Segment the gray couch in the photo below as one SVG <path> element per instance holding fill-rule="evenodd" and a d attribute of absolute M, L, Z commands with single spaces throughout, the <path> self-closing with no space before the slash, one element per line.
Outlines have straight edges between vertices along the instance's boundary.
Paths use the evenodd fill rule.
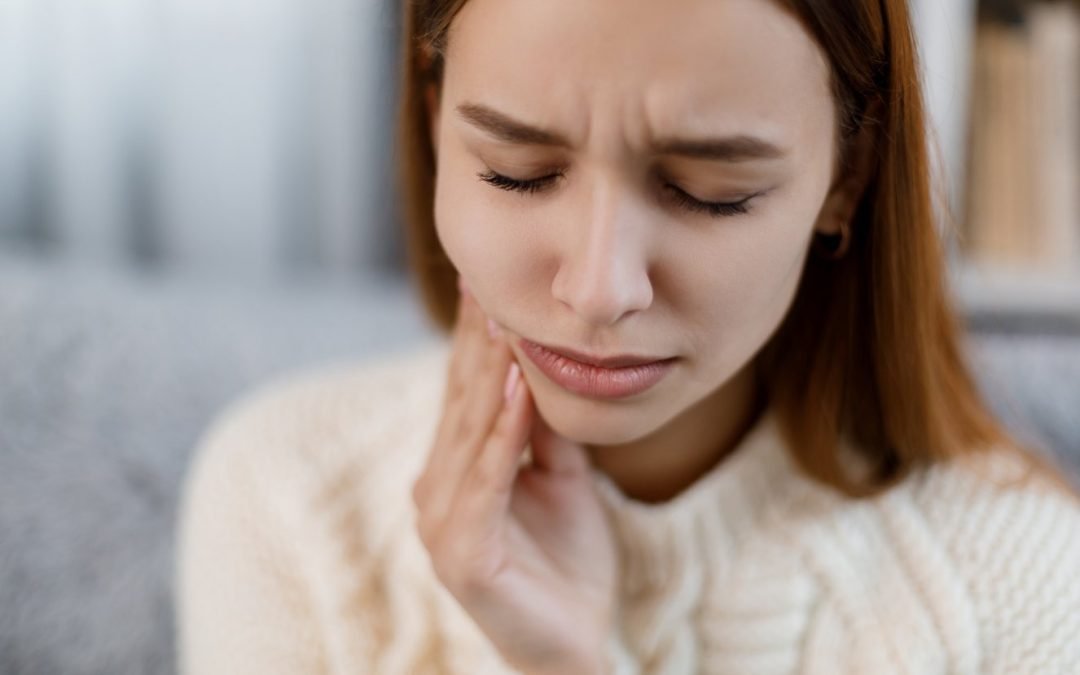
<path fill-rule="evenodd" d="M 351 288 L 293 285 L 286 289 L 226 289 L 206 282 L 165 280 L 7 261 L 0 268 L 0 577 L 0 672 L 14 675 L 55 673 L 108 675 L 170 673 L 174 670 L 172 595 L 173 528 L 179 490 L 196 438 L 225 403 L 269 377 L 318 364 L 361 360 L 437 338 L 423 318 L 405 280 L 373 277 Z M 978 375 L 997 409 L 1019 434 L 1059 455 L 1077 482 L 1080 467 L 1080 338 L 986 332 L 977 334 L 973 346 Z"/>

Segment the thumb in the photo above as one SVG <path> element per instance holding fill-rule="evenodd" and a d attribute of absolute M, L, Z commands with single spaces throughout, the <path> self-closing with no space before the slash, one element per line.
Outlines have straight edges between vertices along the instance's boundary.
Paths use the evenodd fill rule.
<path fill-rule="evenodd" d="M 552 474 L 563 474 L 574 475 L 586 472 L 589 466 L 589 460 L 583 446 L 559 434 L 548 425 L 541 415 L 537 415 L 530 433 L 530 442 L 534 469 Z"/>

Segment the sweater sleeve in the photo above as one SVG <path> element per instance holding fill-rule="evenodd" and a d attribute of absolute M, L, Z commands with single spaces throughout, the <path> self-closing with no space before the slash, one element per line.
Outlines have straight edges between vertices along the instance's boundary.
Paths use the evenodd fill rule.
<path fill-rule="evenodd" d="M 326 672 L 323 650 L 309 592 L 298 570 L 297 558 L 282 523 L 268 503 L 266 490 L 260 488 L 258 463 L 274 460 L 260 453 L 258 462 L 249 460 L 259 420 L 233 412 L 212 428 L 197 449 L 183 490 L 178 524 L 176 580 L 178 665 L 180 675 L 305 673 L 316 675 Z"/>

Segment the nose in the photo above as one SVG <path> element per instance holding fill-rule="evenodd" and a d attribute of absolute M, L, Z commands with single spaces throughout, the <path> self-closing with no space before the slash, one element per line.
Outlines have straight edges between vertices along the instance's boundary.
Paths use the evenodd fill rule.
<path fill-rule="evenodd" d="M 552 287 L 553 296 L 569 307 L 587 323 L 600 327 L 610 326 L 629 314 L 646 309 L 652 303 L 653 291 L 649 276 L 647 216 L 642 205 L 636 203 L 628 190 L 620 190 L 612 182 L 598 182 L 580 212 L 586 217 L 571 216 L 571 229 L 580 236 L 568 238 Z"/>

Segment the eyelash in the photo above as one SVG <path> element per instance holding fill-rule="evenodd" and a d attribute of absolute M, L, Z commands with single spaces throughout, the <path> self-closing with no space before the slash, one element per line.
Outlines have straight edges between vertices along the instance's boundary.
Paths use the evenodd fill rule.
<path fill-rule="evenodd" d="M 714 217 L 726 217 L 745 214 L 750 211 L 749 203 L 757 194 L 745 198 L 737 202 L 709 202 L 698 200 L 674 185 L 666 184 L 676 202 L 688 210 L 707 214 Z M 499 189 L 530 194 L 538 192 L 548 187 L 564 174 L 558 173 L 527 180 L 517 180 L 490 170 L 485 173 L 477 173 L 479 179 Z"/>

